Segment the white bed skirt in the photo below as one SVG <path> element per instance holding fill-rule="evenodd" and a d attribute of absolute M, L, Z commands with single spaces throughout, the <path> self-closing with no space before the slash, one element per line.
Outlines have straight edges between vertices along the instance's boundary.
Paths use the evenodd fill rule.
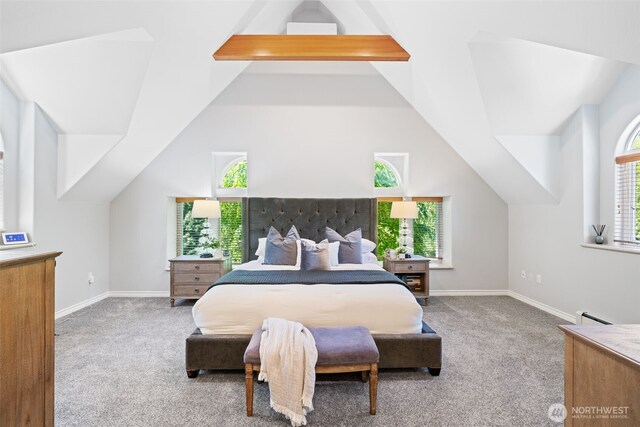
<path fill-rule="evenodd" d="M 193 317 L 196 325 L 203 334 L 251 334 L 262 325 L 263 320 L 269 317 L 277 317 L 299 322 L 308 327 L 341 326 L 365 326 L 374 334 L 408 334 L 421 332 L 423 311 L 409 290 L 397 284 L 340 285 L 322 284 L 308 285 L 289 284 L 285 285 L 223 285 L 214 287 L 203 295 L 193 307 Z"/>

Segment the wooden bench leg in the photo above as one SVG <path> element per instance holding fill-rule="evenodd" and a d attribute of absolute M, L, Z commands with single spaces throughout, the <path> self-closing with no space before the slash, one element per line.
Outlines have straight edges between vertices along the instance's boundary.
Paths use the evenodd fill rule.
<path fill-rule="evenodd" d="M 375 416 L 376 412 L 377 391 L 378 369 L 378 364 L 371 364 L 370 376 L 369 380 L 370 404 L 370 414 Z"/>
<path fill-rule="evenodd" d="M 253 368 L 252 364 L 245 364 L 245 371 L 246 393 L 246 406 L 247 416 L 251 417 L 253 414 Z"/>

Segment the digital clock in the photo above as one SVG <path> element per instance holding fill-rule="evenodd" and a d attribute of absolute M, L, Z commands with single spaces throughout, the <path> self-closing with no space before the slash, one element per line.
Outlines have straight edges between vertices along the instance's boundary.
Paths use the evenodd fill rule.
<path fill-rule="evenodd" d="M 8 232 L 6 233 L 2 233 L 2 238 L 3 244 L 8 245 L 23 244 L 28 243 L 27 233 L 23 232 Z"/>

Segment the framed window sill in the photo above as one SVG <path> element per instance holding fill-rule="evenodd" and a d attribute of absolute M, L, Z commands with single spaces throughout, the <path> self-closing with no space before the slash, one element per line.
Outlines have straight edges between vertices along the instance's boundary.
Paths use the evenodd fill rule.
<path fill-rule="evenodd" d="M 442 263 L 432 262 L 434 261 L 430 262 L 429 269 L 432 270 L 452 270 L 454 269 L 453 265 L 451 265 Z"/>
<path fill-rule="evenodd" d="M 603 250 L 611 251 L 628 253 L 635 254 L 640 254 L 640 247 L 636 248 L 617 245 L 603 244 L 582 243 L 581 246 L 587 248 Z"/>
<path fill-rule="evenodd" d="M 0 251 L 16 249 L 22 248 L 35 247 L 36 245 L 35 243 L 31 242 L 30 243 L 11 245 L 0 245 Z"/>

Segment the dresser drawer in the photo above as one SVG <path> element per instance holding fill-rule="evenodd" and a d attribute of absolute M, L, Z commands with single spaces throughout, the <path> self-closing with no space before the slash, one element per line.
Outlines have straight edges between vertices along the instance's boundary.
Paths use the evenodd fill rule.
<path fill-rule="evenodd" d="M 426 263 L 422 262 L 401 261 L 393 263 L 393 272 L 398 273 L 421 272 L 426 272 Z"/>
<path fill-rule="evenodd" d="M 176 262 L 173 266 L 176 273 L 191 272 L 222 272 L 224 267 L 224 263 L 214 262 L 204 262 L 200 263 L 196 262 Z"/>
<path fill-rule="evenodd" d="M 203 295 L 211 284 L 203 284 L 203 286 L 193 285 L 180 285 L 174 286 L 174 291 L 172 296 L 180 298 L 181 297 L 199 297 Z"/>
<path fill-rule="evenodd" d="M 193 285 L 202 283 L 208 286 L 214 282 L 222 276 L 216 273 L 198 273 L 185 272 L 183 273 L 175 273 L 173 277 L 174 277 L 174 285 L 185 284 L 191 284 Z"/>

